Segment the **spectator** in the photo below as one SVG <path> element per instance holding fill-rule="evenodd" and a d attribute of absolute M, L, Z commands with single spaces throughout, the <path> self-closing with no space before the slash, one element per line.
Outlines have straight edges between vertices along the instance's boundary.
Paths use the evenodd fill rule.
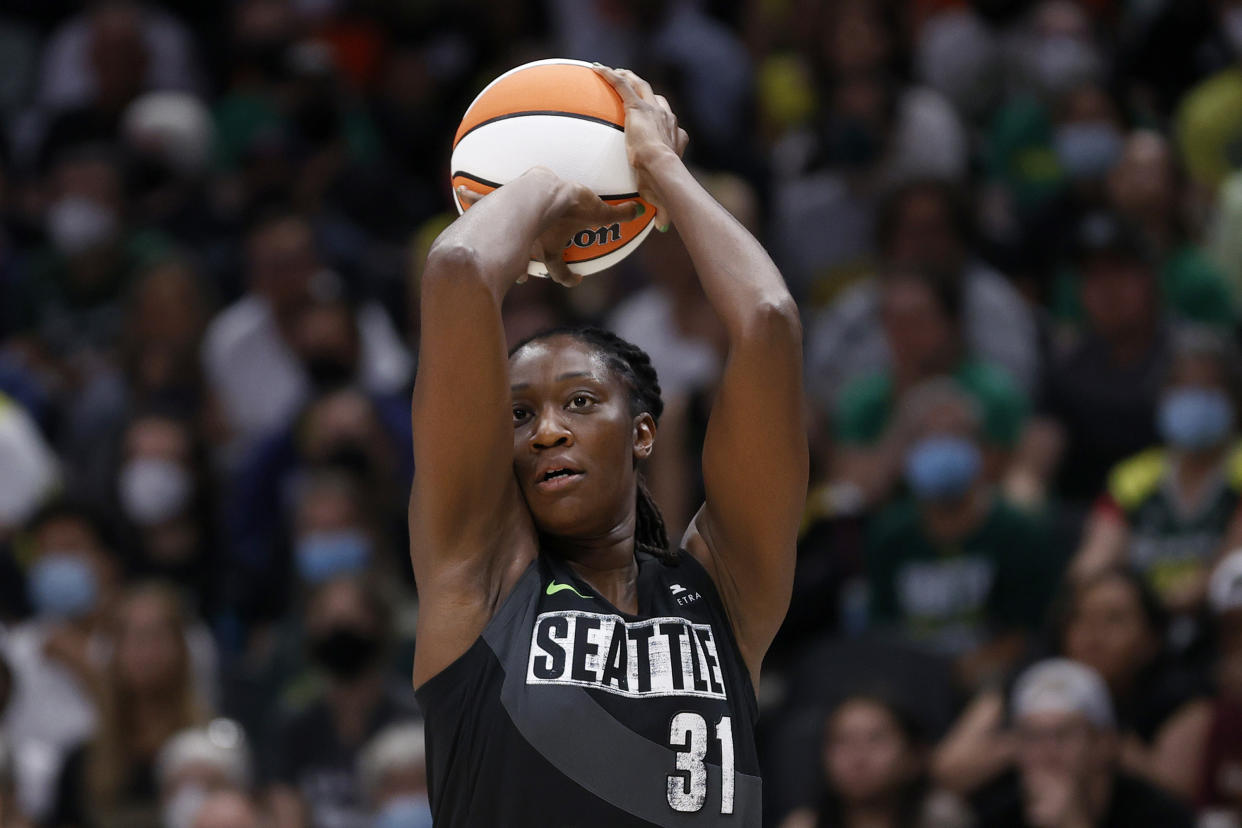
<path fill-rule="evenodd" d="M 171 582 L 186 596 L 188 608 L 208 618 L 218 606 L 220 573 L 213 569 L 213 554 L 216 549 L 210 481 L 208 475 L 206 447 L 187 421 L 153 412 L 132 418 L 121 439 L 121 463 L 116 475 L 116 499 L 133 533 L 135 555 L 129 567 L 139 577 L 158 578 Z"/>
<path fill-rule="evenodd" d="M 922 271 L 944 285 L 944 290 L 960 292 L 963 342 L 967 353 L 1006 369 L 1021 389 L 1032 389 L 1037 373 L 1036 333 L 1031 314 L 1014 288 L 999 274 L 972 258 L 968 212 L 949 185 L 932 181 L 915 181 L 895 190 L 882 205 L 876 231 L 877 245 L 884 261 L 898 267 Z M 877 280 L 868 280 L 842 296 L 829 309 L 819 314 L 808 327 L 806 360 L 809 392 L 821 407 L 830 407 L 844 385 L 854 378 L 890 367 L 893 359 L 880 324 L 880 290 Z"/>
<path fill-rule="evenodd" d="M 248 621 L 269 620 L 283 609 L 291 581 L 286 559 L 279 554 L 292 538 L 290 530 L 307 480 L 327 469 L 345 477 L 356 501 L 365 505 L 366 522 L 378 536 L 403 537 L 405 521 L 404 494 L 412 474 L 411 436 L 407 402 L 370 398 L 356 389 L 340 388 L 312 401 L 291 428 L 262 442 L 244 461 L 233 481 L 226 526 L 231 539 L 231 555 L 235 563 L 233 600 Z M 383 567 L 391 562 L 378 554 L 373 561 Z M 408 573 L 403 554 L 400 569 Z"/>
<path fill-rule="evenodd" d="M 1139 229 L 1159 264 L 1162 295 L 1171 312 L 1183 319 L 1228 330 L 1237 319 L 1233 292 L 1224 275 L 1193 240 L 1188 225 L 1188 200 L 1184 177 L 1169 143 L 1159 132 L 1137 129 L 1127 137 L 1119 159 L 1108 177 L 1109 202 L 1120 215 Z"/>
<path fill-rule="evenodd" d="M 1242 762 L 1242 666 L 1242 554 L 1235 550 L 1227 556 L 1213 574 L 1209 590 L 1209 603 L 1215 618 L 1218 647 L 1214 675 L 1217 690 L 1209 723 L 1202 734 L 1199 771 L 1199 786 L 1196 797 L 1196 805 L 1236 820 L 1242 818 L 1242 792 L 1237 771 Z"/>
<path fill-rule="evenodd" d="M 1015 686 L 1011 701 L 1018 771 L 976 809 L 981 824 L 997 828 L 1012 826 L 1096 826 L 1103 828 L 1142 825 L 1157 825 L 1176 828 L 1193 826 L 1192 815 L 1183 805 L 1150 785 L 1118 769 L 1118 749 L 1113 715 L 1106 688 L 1095 672 L 1072 661 L 1057 659 L 1037 663 L 1022 674 Z"/>
<path fill-rule="evenodd" d="M 363 750 L 359 759 L 358 775 L 377 828 L 430 828 L 432 823 L 427 788 L 424 731 L 422 724 L 393 724 L 374 737 Z"/>
<path fill-rule="evenodd" d="M 253 777 L 251 756 L 241 729 L 235 722 L 225 719 L 216 719 L 204 726 L 181 731 L 170 739 L 161 749 L 157 758 L 156 773 L 160 794 L 163 828 L 191 828 L 208 798 L 222 790 L 246 794 L 252 789 Z"/>
<path fill-rule="evenodd" d="M 304 626 L 311 656 L 325 674 L 324 692 L 308 705 L 283 717 L 272 745 L 269 795 L 278 828 L 311 825 L 333 828 L 365 825 L 367 806 L 355 772 L 359 753 L 366 743 L 387 725 L 414 717 L 416 710 L 407 686 L 399 694 L 390 686 L 386 658 L 392 635 L 390 611 L 377 592 L 360 581 L 345 578 L 328 581 L 311 595 L 306 605 Z"/>
<path fill-rule="evenodd" d="M 203 352 L 204 372 L 220 402 L 226 424 L 243 444 L 286 426 L 307 397 L 311 382 L 306 366 L 299 361 L 296 336 L 302 309 L 315 298 L 325 299 L 340 288 L 336 278 L 321 265 L 311 228 L 304 220 L 290 215 L 279 215 L 259 224 L 250 234 L 247 253 L 251 286 L 245 297 L 214 318 L 207 331 Z M 368 390 L 382 395 L 403 391 L 412 365 L 385 312 L 377 305 L 362 305 L 356 314 L 361 382 Z"/>
<path fill-rule="evenodd" d="M 31 823 L 26 820 L 17 801 L 13 773 L 13 760 L 10 752 L 4 740 L 0 737 L 0 823 L 11 828 L 32 828 Z"/>
<path fill-rule="evenodd" d="M 233 791 L 223 791 L 211 795 L 204 802 L 190 828 L 262 828 L 265 824 L 260 811 L 252 800 L 243 794 Z"/>
<path fill-rule="evenodd" d="M 891 703 L 877 697 L 856 694 L 843 700 L 827 719 L 822 760 L 826 790 L 817 808 L 795 812 L 782 824 L 784 828 L 847 828 L 861 825 L 889 828 L 951 828 L 969 825 L 969 817 L 958 804 L 934 793 L 926 771 L 926 754 L 919 727 Z"/>
<path fill-rule="evenodd" d="M 1242 72 L 1237 65 L 1242 53 L 1242 20 L 1236 0 L 1221 0 L 1211 5 L 1217 16 L 1216 25 L 1227 41 L 1233 64 L 1199 83 L 1182 97 L 1177 108 L 1175 124 L 1176 135 L 1186 168 L 1196 184 L 1210 193 L 1214 192 L 1235 165 L 1231 147 L 1242 133 L 1242 119 L 1239 115 L 1239 103 L 1242 99 Z"/>
<path fill-rule="evenodd" d="M 900 501 L 878 512 L 869 528 L 866 561 L 873 623 L 894 627 L 924 647 L 955 658 L 961 682 L 974 688 L 987 678 L 999 675 L 1023 652 L 1028 634 L 1039 626 L 1047 599 L 1060 571 L 1040 521 L 1014 508 L 982 480 L 981 419 L 975 406 L 955 387 L 938 383 L 912 391 L 901 415 L 910 425 L 903 474 L 914 499 Z"/>
<path fill-rule="evenodd" d="M 91 687 L 98 694 L 100 715 L 95 736 L 68 755 L 60 772 L 56 805 L 48 821 L 50 825 L 83 828 L 121 823 L 136 828 L 159 825 L 159 794 L 156 778 L 156 757 L 172 734 L 206 719 L 204 699 L 211 694 L 196 684 L 184 616 L 176 594 L 159 585 L 148 584 L 133 588 L 116 609 L 112 656 Z"/>
<path fill-rule="evenodd" d="M 1199 771 L 1194 758 L 1209 716 L 1200 678 L 1170 656 L 1164 644 L 1164 616 L 1155 598 L 1135 574 L 1125 569 L 1110 569 L 1073 589 L 1057 631 L 1059 653 L 1095 671 L 1109 691 L 1120 764 L 1126 771 L 1187 799 L 1194 794 Z M 1007 729 L 1003 695 L 994 688 L 978 695 L 942 744 L 933 763 L 937 780 L 954 791 L 965 792 L 998 775 L 1013 763 L 1016 746 Z"/>
<path fill-rule="evenodd" d="M 0 541 L 14 533 L 54 491 L 60 483 L 60 465 L 56 456 L 27 412 L 9 397 L 0 391 L 0 454 L 5 461 L 0 467 Z"/>
<path fill-rule="evenodd" d="M 17 757 L 16 772 L 19 801 L 25 812 L 37 821 L 47 817 L 53 804 L 55 776 L 67 752 L 94 734 L 99 715 L 92 689 L 97 672 L 106 662 L 108 623 L 120 585 L 122 567 L 108 544 L 102 523 L 86 508 L 66 502 L 52 502 L 33 516 L 23 532 L 23 542 L 30 551 L 26 588 L 37 615 L 10 630 L 3 641 L 5 655 L 14 671 L 15 691 L 3 721 L 3 732 Z"/>
<path fill-rule="evenodd" d="M 1123 462 L 1110 474 L 1108 489 L 1095 508 L 1073 568 L 1080 577 L 1123 562 L 1140 570 L 1169 611 L 1191 617 L 1203 606 L 1209 571 L 1223 551 L 1242 543 L 1241 469 L 1235 468 L 1234 420 L 1237 395 L 1236 357 L 1225 339 L 1209 332 L 1190 330 L 1175 338 L 1171 370 L 1157 415 L 1162 444 Z"/>
<path fill-rule="evenodd" d="M 1157 281 L 1146 246 L 1125 223 L 1108 213 L 1091 213 L 1079 223 L 1074 241 L 1085 315 L 1082 330 L 1055 344 L 1045 375 L 1041 406 L 1047 425 L 1062 435 L 1063 450 L 1052 488 L 1081 509 L 1103 489 L 1109 469 L 1124 458 L 1157 442 L 1155 411 L 1170 352 L 1170 331 L 1163 319 Z"/>
<path fill-rule="evenodd" d="M 879 313 L 893 367 L 849 381 L 837 398 L 834 437 L 838 452 L 836 465 L 840 478 L 858 488 L 867 504 L 884 503 L 900 476 L 901 463 L 908 446 L 908 426 L 896 416 L 910 390 L 938 377 L 951 377 L 981 413 L 985 453 L 982 476 L 992 484 L 1002 477 L 1023 429 L 1028 403 L 1005 371 L 971 356 L 963 344 L 961 294 L 954 285 L 907 271 L 894 271 L 881 277 L 879 289 Z"/>

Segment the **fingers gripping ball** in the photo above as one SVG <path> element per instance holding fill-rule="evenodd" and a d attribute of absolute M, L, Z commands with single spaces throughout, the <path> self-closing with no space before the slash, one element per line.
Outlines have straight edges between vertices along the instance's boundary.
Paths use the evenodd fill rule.
<path fill-rule="evenodd" d="M 470 105 L 455 136 L 451 164 L 454 202 L 460 215 L 469 207 L 455 191 L 459 185 L 484 195 L 536 166 L 545 166 L 564 179 L 581 183 L 610 204 L 639 200 L 637 180 L 627 158 L 624 129 L 625 113 L 621 98 L 587 63 L 560 58 L 529 63 L 506 72 L 488 85 Z M 633 220 L 582 229 L 570 239 L 562 257 L 572 272 L 583 276 L 608 268 L 632 253 L 652 229 L 655 210 L 644 201 L 645 211 Z M 539 276 L 547 276 L 545 265 L 532 259 L 527 272 Z"/>

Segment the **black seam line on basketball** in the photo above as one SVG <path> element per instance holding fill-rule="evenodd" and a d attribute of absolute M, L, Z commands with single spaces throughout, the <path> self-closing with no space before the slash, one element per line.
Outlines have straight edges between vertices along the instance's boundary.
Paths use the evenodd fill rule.
<path fill-rule="evenodd" d="M 450 181 L 458 177 L 462 177 L 470 180 L 482 185 L 496 189 L 502 186 L 501 184 L 487 180 L 463 171 L 453 171 L 450 176 Z M 602 200 L 613 200 L 636 199 L 641 196 L 637 191 L 632 193 L 614 194 L 605 194 L 597 196 Z"/>
<path fill-rule="evenodd" d="M 620 131 L 624 131 L 624 126 L 615 123 L 608 120 L 584 114 L 554 110 L 533 110 L 503 114 L 487 119 L 472 127 L 454 142 L 453 149 L 468 135 L 483 126 L 502 120 L 520 117 L 543 115 L 570 117 L 602 124 Z"/>

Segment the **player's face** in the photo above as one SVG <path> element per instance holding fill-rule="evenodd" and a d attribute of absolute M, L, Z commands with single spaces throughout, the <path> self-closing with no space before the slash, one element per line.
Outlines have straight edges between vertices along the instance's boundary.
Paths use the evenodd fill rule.
<path fill-rule="evenodd" d="M 527 344 L 509 361 L 514 435 L 514 472 L 538 530 L 563 537 L 591 537 L 609 534 L 634 514 L 636 489 L 635 462 L 641 443 L 651 437 L 637 426 L 642 420 L 631 415 L 629 391 L 594 348 L 570 337 L 556 337 Z"/>

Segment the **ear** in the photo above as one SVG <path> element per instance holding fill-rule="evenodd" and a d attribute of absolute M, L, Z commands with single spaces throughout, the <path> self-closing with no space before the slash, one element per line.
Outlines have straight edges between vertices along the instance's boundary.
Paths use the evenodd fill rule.
<path fill-rule="evenodd" d="M 656 424 L 653 417 L 648 413 L 642 413 L 634 418 L 633 445 L 634 456 L 636 461 L 647 459 L 651 454 L 654 448 L 656 429 Z"/>

